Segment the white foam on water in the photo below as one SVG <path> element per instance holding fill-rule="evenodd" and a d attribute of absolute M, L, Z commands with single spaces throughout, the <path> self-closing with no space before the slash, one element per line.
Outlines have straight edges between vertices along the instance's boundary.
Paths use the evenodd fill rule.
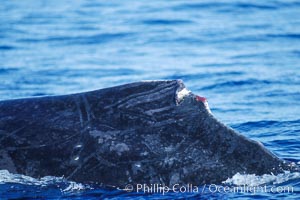
<path fill-rule="evenodd" d="M 74 182 L 70 182 L 68 187 L 67 187 L 64 189 L 62 189 L 62 192 L 67 193 L 69 192 L 80 191 L 87 189 L 87 186 L 83 185 L 84 184 Z M 89 186 L 88 189 L 91 189 Z"/>
<path fill-rule="evenodd" d="M 238 173 L 236 174 L 231 178 L 229 178 L 225 181 L 222 182 L 225 184 L 241 186 L 245 185 L 250 186 L 258 186 L 268 184 L 280 184 L 291 180 L 298 179 L 300 178 L 300 173 L 298 172 L 294 172 L 284 171 L 286 172 L 277 175 L 271 174 L 266 174 L 259 176 L 260 175 L 250 174 L 242 174 Z"/>
<path fill-rule="evenodd" d="M 62 185 L 62 187 L 60 187 L 61 192 L 67 193 L 69 192 L 80 191 L 88 189 L 92 189 L 89 185 L 85 185 L 81 183 L 77 183 L 72 181 L 68 181 L 62 177 L 48 176 L 43 177 L 38 179 L 23 175 L 19 174 L 15 174 L 11 173 L 7 170 L 0 170 L 0 184 L 13 183 L 21 184 L 26 185 L 44 186 L 57 185 Z"/>

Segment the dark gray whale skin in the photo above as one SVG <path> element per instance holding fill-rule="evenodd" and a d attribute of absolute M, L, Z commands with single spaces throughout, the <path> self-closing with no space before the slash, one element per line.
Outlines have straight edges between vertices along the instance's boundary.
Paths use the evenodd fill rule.
<path fill-rule="evenodd" d="M 115 186 L 122 187 L 127 184 L 159 184 L 172 185 L 176 183 L 185 184 L 220 183 L 237 173 L 259 174 L 278 173 L 292 168 L 291 164 L 280 159 L 266 149 L 259 143 L 249 139 L 237 133 L 214 118 L 202 101 L 197 100 L 197 96 L 191 93 L 181 98 L 181 92 L 185 87 L 181 80 L 172 80 L 168 81 L 150 81 L 133 83 L 110 88 L 76 94 L 0 101 L 0 169 L 6 169 L 13 173 L 20 173 L 34 177 L 53 176 L 63 176 L 67 179 L 86 183 L 93 182 L 108 186 Z"/>

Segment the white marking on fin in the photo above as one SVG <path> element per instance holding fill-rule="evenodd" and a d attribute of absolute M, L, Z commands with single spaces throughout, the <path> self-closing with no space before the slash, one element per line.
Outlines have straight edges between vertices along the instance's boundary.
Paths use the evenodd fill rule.
<path fill-rule="evenodd" d="M 183 98 L 191 93 L 191 91 L 190 91 L 185 88 L 184 88 L 178 92 L 177 93 L 177 99 L 179 103 Z"/>

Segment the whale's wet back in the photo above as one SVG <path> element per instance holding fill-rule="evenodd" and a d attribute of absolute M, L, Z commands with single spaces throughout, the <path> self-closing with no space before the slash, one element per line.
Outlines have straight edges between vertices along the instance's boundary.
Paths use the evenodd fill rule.
<path fill-rule="evenodd" d="M 254 174 L 278 173 L 291 167 L 271 153 L 259 143 L 248 139 L 216 120 L 210 112 L 205 98 L 195 95 L 187 90 L 181 81 L 152 81 L 140 82 L 89 92 L 70 95 L 0 101 L 0 142 L 1 146 L 0 155 L 0 169 L 7 169 L 11 172 L 25 174 L 34 177 L 38 177 L 50 175 L 67 177 L 68 179 L 83 182 L 96 182 L 108 186 L 123 186 L 129 183 L 150 183 L 171 185 L 176 183 L 185 184 L 220 183 L 238 172 Z"/>

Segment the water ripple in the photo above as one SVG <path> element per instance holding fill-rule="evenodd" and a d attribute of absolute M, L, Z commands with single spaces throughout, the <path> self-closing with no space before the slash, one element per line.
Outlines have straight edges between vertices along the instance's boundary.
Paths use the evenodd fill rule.
<path fill-rule="evenodd" d="M 99 44 L 106 43 L 114 41 L 121 39 L 125 39 L 128 37 L 133 35 L 133 33 L 104 33 L 102 34 L 97 34 L 89 36 L 77 36 L 71 37 L 73 36 L 62 36 L 50 37 L 38 39 L 35 38 L 19 39 L 18 42 L 31 43 L 36 43 L 41 42 L 45 43 L 52 42 L 62 42 L 62 45 L 68 45 L 83 44 L 87 45 L 92 44 Z"/>
<path fill-rule="evenodd" d="M 230 89 L 234 89 L 231 87 L 237 87 L 244 86 L 250 88 L 251 86 L 255 87 L 259 87 L 259 85 L 266 85 L 271 84 L 274 82 L 272 81 L 266 80 L 248 79 L 248 80 L 230 81 L 223 82 L 214 84 L 200 88 L 203 90 L 211 90 L 215 89 L 220 90 L 224 90 L 225 88 Z"/>
<path fill-rule="evenodd" d="M 176 19 L 178 20 L 172 19 L 150 19 L 146 20 L 143 20 L 141 23 L 148 25 L 155 25 L 159 26 L 166 25 L 181 25 L 194 23 L 192 21 L 188 20 L 182 20 Z"/>

